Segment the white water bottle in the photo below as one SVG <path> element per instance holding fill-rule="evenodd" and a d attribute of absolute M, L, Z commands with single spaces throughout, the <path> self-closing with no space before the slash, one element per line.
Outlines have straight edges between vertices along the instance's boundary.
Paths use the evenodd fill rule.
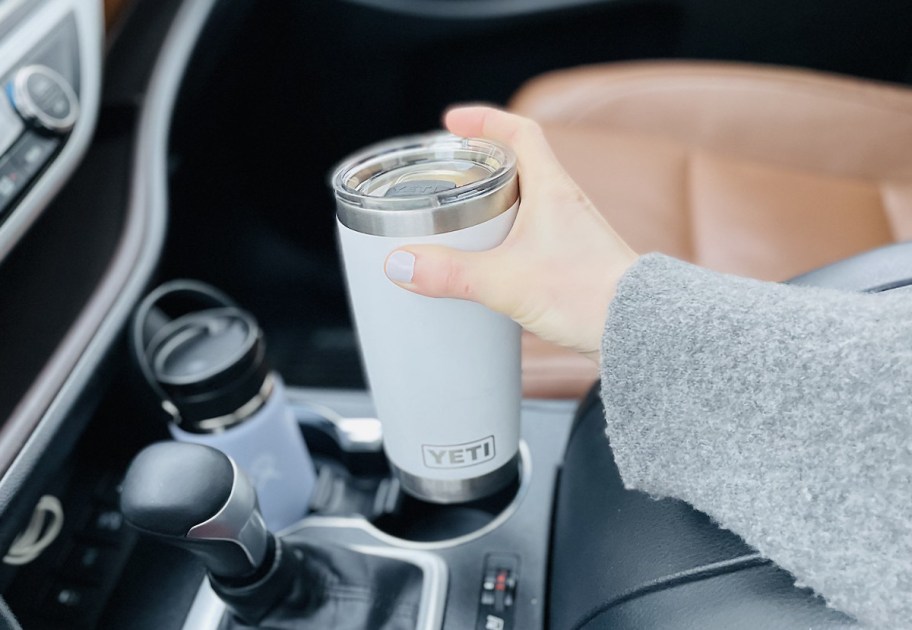
<path fill-rule="evenodd" d="M 235 306 L 218 305 L 188 312 L 170 319 L 147 298 L 140 310 L 147 322 L 135 322 L 134 331 L 142 339 L 141 327 L 154 328 L 147 340 L 137 341 L 142 350 L 138 357 L 144 375 L 161 399 L 163 408 L 170 413 L 169 431 L 175 439 L 214 447 L 228 455 L 245 471 L 255 486 L 262 514 L 268 526 L 275 531 L 285 528 L 306 516 L 316 477 L 313 463 L 297 422 L 286 400 L 284 384 L 280 376 L 268 367 L 262 333 L 254 317 Z M 199 283 L 177 281 L 152 293 L 151 299 L 170 296 L 216 299 L 222 295 Z"/>

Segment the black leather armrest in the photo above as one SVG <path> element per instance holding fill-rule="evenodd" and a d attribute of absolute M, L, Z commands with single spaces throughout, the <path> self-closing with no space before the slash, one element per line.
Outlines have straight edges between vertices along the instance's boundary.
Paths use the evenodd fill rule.
<path fill-rule="evenodd" d="M 613 630 L 648 630 L 660 628 L 787 630 L 795 628 L 840 627 L 853 621 L 828 607 L 810 591 L 794 587 L 793 577 L 760 557 L 735 534 L 717 527 L 708 517 L 682 502 L 668 499 L 655 500 L 642 493 L 625 489 L 613 460 L 605 428 L 603 409 L 595 387 L 580 407 L 560 476 L 552 541 L 550 627 L 554 630 L 609 628 Z"/>
<path fill-rule="evenodd" d="M 902 242 L 878 248 L 826 266 L 799 276 L 786 283 L 790 284 L 838 289 L 850 291 L 875 293 L 912 286 L 912 242 Z"/>
<path fill-rule="evenodd" d="M 558 488 L 553 534 L 550 610 L 551 627 L 557 630 L 604 628 L 614 629 L 691 628 L 702 630 L 738 628 L 775 629 L 852 626 L 852 619 L 831 609 L 809 590 L 796 588 L 792 576 L 762 558 L 733 533 L 716 527 L 707 516 L 676 500 L 654 500 L 640 492 L 625 490 L 615 465 L 605 431 L 604 414 L 596 386 L 581 404 L 565 457 Z M 876 249 L 796 277 L 790 284 L 872 293 L 912 288 L 912 241 Z"/>

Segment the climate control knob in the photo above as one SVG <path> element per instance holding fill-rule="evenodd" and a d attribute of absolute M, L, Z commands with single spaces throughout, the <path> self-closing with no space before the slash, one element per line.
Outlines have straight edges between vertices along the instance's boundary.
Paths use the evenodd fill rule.
<path fill-rule="evenodd" d="M 6 88 L 10 100 L 14 108 L 26 123 L 43 130 L 61 134 L 69 132 L 73 127 L 78 117 L 79 111 L 78 97 L 69 82 L 57 72 L 44 65 L 29 65 L 18 70 Z"/>

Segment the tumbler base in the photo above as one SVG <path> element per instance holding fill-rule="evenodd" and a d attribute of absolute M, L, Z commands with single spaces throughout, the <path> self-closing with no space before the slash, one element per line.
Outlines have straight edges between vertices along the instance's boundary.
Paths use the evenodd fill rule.
<path fill-rule="evenodd" d="M 390 466 L 394 474 L 399 481 L 403 490 L 416 498 L 433 503 L 446 504 L 468 502 L 486 497 L 502 489 L 514 481 L 520 470 L 520 457 L 518 452 L 501 467 L 477 477 L 464 479 L 432 479 L 411 474 L 400 469 L 390 462 Z"/>

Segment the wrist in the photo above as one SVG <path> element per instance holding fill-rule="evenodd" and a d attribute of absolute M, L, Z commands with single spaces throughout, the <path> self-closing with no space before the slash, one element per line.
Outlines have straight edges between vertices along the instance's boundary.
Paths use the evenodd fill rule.
<path fill-rule="evenodd" d="M 603 302 L 598 311 L 590 333 L 589 349 L 580 353 L 597 364 L 601 364 L 602 341 L 611 305 L 617 294 L 619 284 L 621 279 L 626 273 L 637 261 L 640 257 L 624 243 L 623 250 L 607 267 L 606 273 L 603 278 L 605 283 L 601 291 Z"/>

